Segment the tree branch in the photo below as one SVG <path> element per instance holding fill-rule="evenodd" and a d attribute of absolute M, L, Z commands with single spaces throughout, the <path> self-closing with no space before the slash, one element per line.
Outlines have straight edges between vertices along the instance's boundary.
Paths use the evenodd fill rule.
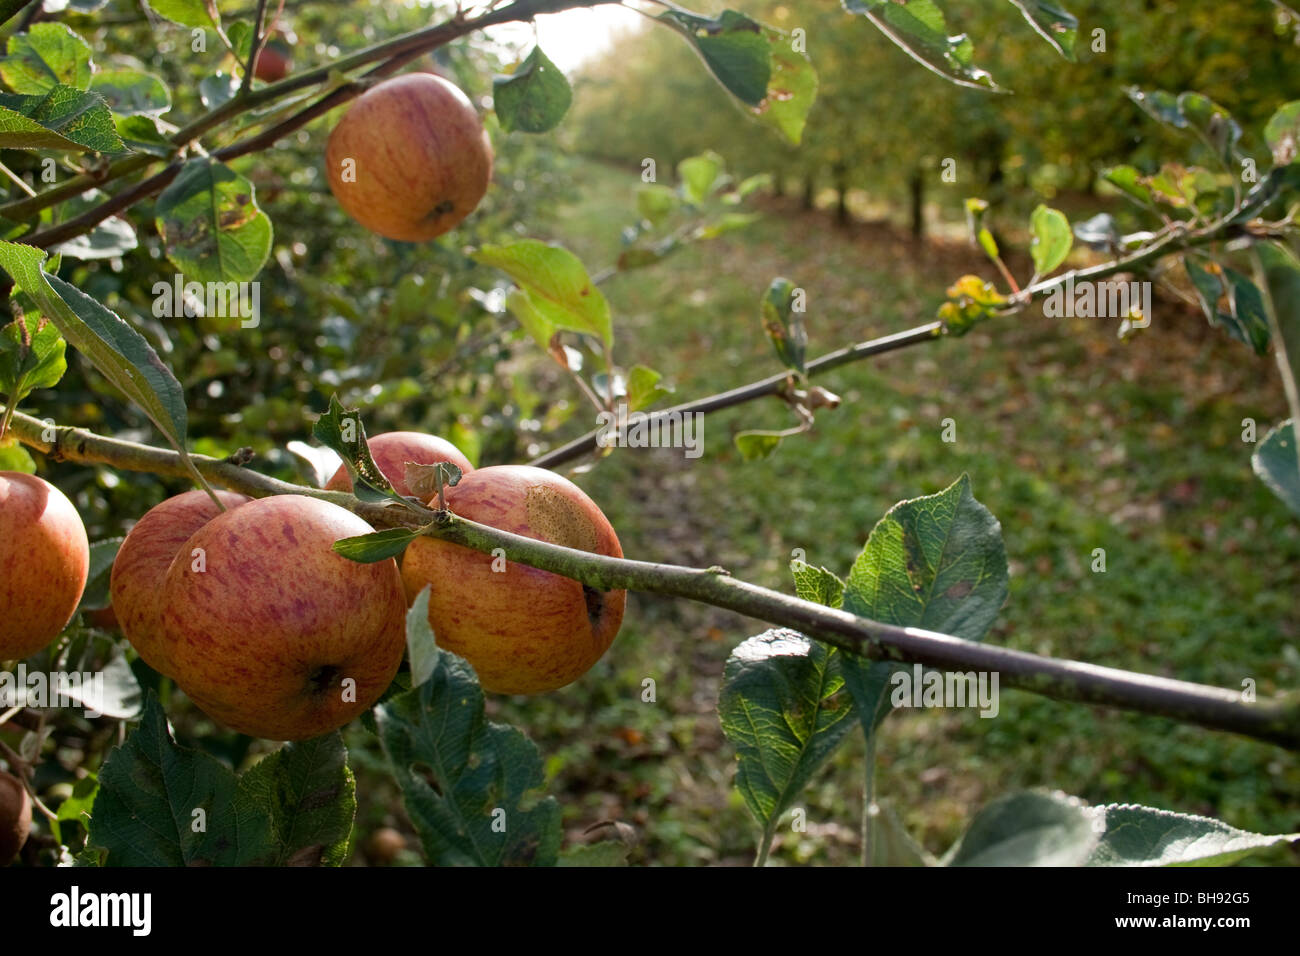
<path fill-rule="evenodd" d="M 510 5 L 493 10 L 474 20 L 455 19 L 376 44 L 319 67 L 309 69 L 255 90 L 249 89 L 179 129 L 170 139 L 175 152 L 235 116 L 280 99 L 290 93 L 329 82 L 331 74 L 346 73 L 379 60 L 386 61 L 365 74 L 372 79 L 388 75 L 410 61 L 454 39 L 483 28 L 508 22 L 532 20 L 538 14 L 615 3 L 621 0 L 518 0 Z M 117 160 L 101 172 L 79 174 L 33 197 L 26 197 L 0 204 L 0 217 L 22 222 L 44 208 L 144 169 L 161 158 L 143 153 Z M 47 230 L 22 239 L 25 243 L 44 247 L 71 238 L 81 232 L 35 241 L 56 231 Z M 348 86 L 349 94 L 331 99 L 326 110 L 359 94 L 365 86 Z M 312 112 L 296 125 L 279 124 L 285 129 L 265 146 L 325 111 Z M 92 227 L 113 212 L 94 220 L 92 214 L 105 207 L 96 207 L 74 221 L 86 220 Z M 147 180 L 160 190 L 176 175 L 174 171 L 167 180 Z M 136 193 L 136 199 L 151 193 Z"/>
<path fill-rule="evenodd" d="M 303 494 L 337 503 L 378 527 L 435 525 L 427 534 L 484 552 L 503 547 L 510 560 L 570 577 L 598 590 L 623 589 L 687 598 L 799 631 L 845 651 L 879 660 L 916 663 L 943 670 L 998 672 L 1000 683 L 1053 699 L 1086 703 L 1157 715 L 1213 729 L 1232 732 L 1300 751 L 1300 694 L 1246 703 L 1238 692 L 976 643 L 922 629 L 883 624 L 738 580 L 721 568 L 701 569 L 607 557 L 510 534 L 445 512 L 361 501 L 349 493 L 328 492 L 284 482 L 221 459 L 192 454 L 191 459 L 205 479 L 256 498 L 274 494 Z M 189 478 L 177 453 L 65 426 L 50 426 L 26 414 L 14 413 L 11 431 L 24 443 L 58 460 L 109 465 L 122 469 Z"/>

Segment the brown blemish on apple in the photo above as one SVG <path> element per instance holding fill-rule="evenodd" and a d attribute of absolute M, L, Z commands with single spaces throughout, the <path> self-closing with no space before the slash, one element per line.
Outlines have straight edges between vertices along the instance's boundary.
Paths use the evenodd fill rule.
<path fill-rule="evenodd" d="M 598 549 L 598 535 L 590 516 L 579 502 L 546 485 L 529 486 L 526 497 L 527 523 L 534 534 L 548 542 L 583 551 L 594 552 Z"/>

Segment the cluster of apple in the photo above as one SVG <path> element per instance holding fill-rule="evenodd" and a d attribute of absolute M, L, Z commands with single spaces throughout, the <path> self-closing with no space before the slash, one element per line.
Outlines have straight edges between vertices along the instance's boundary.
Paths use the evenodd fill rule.
<path fill-rule="evenodd" d="M 235 730 L 267 739 L 302 740 L 340 727 L 374 705 L 395 677 L 405 650 L 405 613 L 410 602 L 429 586 L 429 622 L 440 645 L 470 660 L 486 690 L 503 693 L 539 693 L 566 685 L 585 673 L 610 645 L 621 623 L 625 593 L 593 591 L 574 581 L 427 537 L 412 542 L 400 567 L 395 560 L 355 563 L 332 551 L 336 540 L 368 533 L 371 527 L 343 507 L 304 495 L 281 495 L 254 500 L 233 493 L 190 491 L 166 500 L 146 513 L 126 536 L 113 565 L 109 589 L 120 628 L 148 665 L 170 678 L 210 717 Z M 372 458 L 400 495 L 410 495 L 404 477 L 405 464 L 456 464 L 465 476 L 447 491 L 447 506 L 457 514 L 514 533 L 603 554 L 622 555 L 616 536 L 600 510 L 581 490 L 558 474 L 525 466 L 497 466 L 474 470 L 460 450 L 436 436 L 394 431 L 370 440 Z M 349 475 L 342 467 L 326 486 L 328 490 L 352 490 Z"/>
<path fill-rule="evenodd" d="M 109 579 L 112 607 L 121 630 L 147 664 L 170 678 L 211 718 L 235 730 L 267 739 L 294 740 L 316 736 L 344 725 L 375 704 L 394 679 L 404 656 L 406 608 L 428 587 L 428 619 L 439 645 L 468 659 L 486 690 L 512 694 L 540 693 L 565 686 L 584 674 L 608 649 L 622 624 L 625 591 L 600 592 L 573 580 L 434 538 L 418 538 L 398 561 L 357 563 L 333 551 L 336 540 L 370 533 L 370 526 L 348 510 L 319 498 L 290 494 L 253 500 L 232 492 L 192 491 L 168 499 L 148 511 L 132 528 L 118 551 Z M 34 653 L 59 635 L 81 600 L 88 568 L 86 532 L 73 506 L 56 488 L 34 476 L 0 473 L 0 512 L 6 532 L 0 539 L 0 595 L 8 612 L 0 621 L 0 659 L 17 659 Z M 409 495 L 404 466 L 445 462 L 461 468 L 462 480 L 446 490 L 447 507 L 462 517 L 526 537 L 609 556 L 623 555 L 616 534 L 599 508 L 575 484 L 552 472 L 523 465 L 474 468 L 460 451 L 441 438 L 412 432 L 391 432 L 370 439 L 372 458 L 400 495 Z M 351 478 L 342 466 L 325 488 L 351 491 Z"/>

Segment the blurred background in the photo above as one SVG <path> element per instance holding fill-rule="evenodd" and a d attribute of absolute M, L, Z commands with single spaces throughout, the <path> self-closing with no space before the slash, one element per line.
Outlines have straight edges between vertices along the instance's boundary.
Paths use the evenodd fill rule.
<path fill-rule="evenodd" d="M 501 307 L 503 278 L 466 258 L 469 247 L 525 235 L 562 242 L 596 273 L 614 264 L 639 216 L 636 199 L 646 158 L 668 186 L 680 160 L 713 149 L 734 178 L 771 173 L 770 185 L 746 200 L 757 222 L 607 281 L 621 366 L 653 365 L 685 401 L 780 371 L 757 318 L 759 296 L 779 274 L 808 290 L 809 355 L 927 322 L 958 275 L 998 275 L 966 238 L 963 200 L 983 197 L 1013 273 L 1028 279 L 1026 216 L 1041 201 L 1080 219 L 1105 210 L 1127 229 L 1152 228 L 1099 180 L 1106 165 L 1200 161 L 1187 142 L 1162 131 L 1124 95 L 1125 86 L 1201 91 L 1233 112 L 1244 128 L 1243 148 L 1268 168 L 1259 129 L 1279 104 L 1300 96 L 1296 29 L 1269 0 L 1070 0 L 1080 24 L 1079 62 L 1064 62 L 1007 3 L 947 2 L 945 10 L 1007 95 L 957 88 L 922 68 L 870 26 L 822 0 L 730 4 L 783 30 L 803 29 L 821 88 L 798 150 L 736 108 L 679 36 L 628 10 L 579 11 L 457 42 L 415 65 L 448 75 L 482 106 L 497 149 L 494 188 L 463 228 L 426 245 L 397 244 L 366 233 L 336 207 L 322 173 L 324 141 L 339 111 L 263 153 L 236 162 L 275 224 L 274 254 L 261 276 L 261 327 L 230 332 L 196 319 L 154 318 L 151 287 L 172 277 L 146 203 L 130 212 L 142 246 L 125 258 L 63 265 L 63 276 L 115 309 L 149 337 L 186 386 L 193 450 L 218 456 L 251 446 L 257 468 L 301 481 L 310 474 L 285 445 L 304 440 L 332 394 L 363 412 L 368 431 L 426 430 L 454 440 L 478 465 L 524 461 L 593 427 L 593 414 L 564 371 L 536 348 Z M 1300 529 L 1251 471 L 1243 418 L 1265 429 L 1286 415 L 1275 364 L 1225 336 L 1174 294 L 1159 294 L 1146 333 L 1121 342 L 1112 319 L 1044 319 L 1038 312 L 818 378 L 845 401 L 765 461 L 743 462 L 731 441 L 736 431 L 795 424 L 778 401 L 709 415 L 699 460 L 672 449 L 622 450 L 568 472 L 605 508 L 629 557 L 723 567 L 756 583 L 788 590 L 791 551 L 845 574 L 877 519 L 897 500 L 935 492 L 968 471 L 977 497 L 1001 520 L 1012 571 L 1010 600 L 989 640 L 1023 649 L 1235 688 L 1251 678 L 1265 695 L 1300 683 Z M 635 828 L 634 864 L 748 864 L 756 834 L 732 783 L 734 757 L 716 718 L 717 684 L 729 649 L 764 626 L 716 609 L 634 594 L 617 644 L 584 680 L 544 698 L 491 698 L 490 715 L 524 728 L 541 750 L 573 840 L 611 820 Z M 1300 765 L 1294 755 L 1223 734 L 1006 691 L 996 720 L 968 711 L 900 712 L 880 734 L 878 794 L 932 853 L 944 851 L 978 807 L 1010 788 L 1045 785 L 1097 802 L 1137 802 L 1211 817 L 1268 834 L 1300 830 Z M 198 80 L 229 65 L 218 51 L 191 53 L 188 31 L 115 0 L 92 15 L 63 14 L 107 62 L 129 53 L 173 89 L 172 123 L 199 114 Z M 287 2 L 280 22 L 298 70 L 445 17 L 449 4 Z M 774 862 L 855 862 L 862 751 L 849 744 L 807 790 L 808 831 L 777 837 Z M 574 106 L 558 130 L 541 136 L 502 133 L 490 112 L 491 78 L 527 54 L 536 36 L 573 82 Z M 355 863 L 418 863 L 414 842 L 375 738 L 358 724 L 347 733 L 360 804 Z M 147 508 L 185 485 L 150 476 L 41 461 L 41 471 L 75 499 L 94 540 L 122 534 Z M 147 422 L 75 355 L 57 395 L 34 393 L 26 410 L 107 434 L 158 442 Z M 242 767 L 266 746 L 216 729 L 175 694 L 168 705 L 181 739 Z M 80 765 L 93 769 L 113 740 L 71 723 L 41 773 L 52 788 Z M 1282 847 L 1256 862 L 1296 864 L 1300 853 Z M 1094 548 L 1107 551 L 1106 573 L 1090 571 Z M 641 702 L 644 679 L 657 681 L 657 702 Z M 941 421 L 956 422 L 957 442 L 941 441 Z"/>

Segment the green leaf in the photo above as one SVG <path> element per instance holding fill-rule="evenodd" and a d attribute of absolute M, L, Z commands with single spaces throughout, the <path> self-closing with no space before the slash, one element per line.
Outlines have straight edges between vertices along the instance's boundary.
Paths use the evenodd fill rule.
<path fill-rule="evenodd" d="M 127 220 L 117 216 L 110 216 L 96 224 L 88 231 L 52 247 L 52 253 L 83 260 L 91 260 L 115 258 L 138 247 L 135 230 Z M 108 197 L 100 191 L 92 189 L 68 200 L 60 206 L 61 217 L 69 219 L 105 201 Z M 44 270 L 52 274 L 58 271 L 53 258 Z"/>
<path fill-rule="evenodd" d="M 1066 59 L 1072 62 L 1076 60 L 1074 50 L 1077 37 L 1078 22 L 1076 17 L 1052 3 L 1041 0 L 1011 0 L 1037 32 Z"/>
<path fill-rule="evenodd" d="M 235 807 L 237 784 L 235 774 L 215 758 L 203 752 L 177 746 L 168 730 L 165 715 L 155 696 L 150 693 L 139 725 L 120 746 L 110 752 L 99 774 L 99 790 L 92 807 L 88 843 L 106 850 L 108 866 L 141 866 L 231 865 L 240 858 L 240 822 Z"/>
<path fill-rule="evenodd" d="M 1040 276 L 1047 276 L 1062 264 L 1070 251 L 1074 238 L 1067 218 L 1059 211 L 1040 204 L 1033 211 L 1030 224 L 1032 234 L 1031 253 L 1036 273 Z"/>
<path fill-rule="evenodd" d="M 788 279 L 778 277 L 773 279 L 763 296 L 760 305 L 760 317 L 762 325 L 780 361 L 802 377 L 806 375 L 806 356 L 807 336 L 801 309 L 796 309 L 796 298 L 800 290 Z"/>
<path fill-rule="evenodd" d="M 1300 517 L 1300 465 L 1298 461 L 1295 419 L 1288 419 L 1273 428 L 1260 443 L 1252 457 L 1252 467 L 1258 477 L 1296 515 Z"/>
<path fill-rule="evenodd" d="M 46 253 L 33 247 L 0 241 L 0 266 L 12 276 L 17 287 L 30 296 L 42 312 L 59 328 L 67 342 L 77 349 L 120 391 L 143 410 L 178 452 L 185 454 L 187 416 L 182 387 L 147 341 L 121 318 L 81 291 L 55 276 L 45 274 L 40 268 Z"/>
<path fill-rule="evenodd" d="M 116 537 L 90 543 L 89 550 L 89 562 L 87 582 L 78 608 L 97 609 L 107 607 L 110 603 L 110 583 L 111 569 L 124 537 Z"/>
<path fill-rule="evenodd" d="M 1240 830 L 1214 819 L 1135 805 L 1112 805 L 1088 808 L 1095 829 L 1102 830 L 1101 840 L 1087 860 L 1087 866 L 1227 866 L 1261 849 L 1300 840 L 1300 833 L 1267 835 Z"/>
<path fill-rule="evenodd" d="M 227 37 L 231 42 L 241 66 L 246 65 L 251 54 L 253 27 L 249 21 L 243 20 L 236 20 L 226 28 Z"/>
<path fill-rule="evenodd" d="M 360 499 L 373 502 L 388 499 L 401 500 L 374 461 L 369 451 L 364 427 L 358 409 L 344 409 L 336 396 L 332 394 L 328 410 L 319 416 L 313 427 L 313 436 L 322 444 L 336 452 L 342 459 L 353 482 L 353 494 Z"/>
<path fill-rule="evenodd" d="M 87 681 L 78 686 L 74 685 L 67 690 L 67 696 L 78 702 L 89 711 L 113 719 L 123 720 L 134 718 L 140 714 L 142 691 L 131 665 L 122 653 L 116 653 L 99 671 L 94 682 Z"/>
<path fill-rule="evenodd" d="M 278 866 L 341 866 L 346 862 L 356 806 L 354 777 L 347 765 L 347 752 L 339 731 L 319 737 L 286 744 L 239 777 L 235 812 L 241 823 L 241 865 Z"/>
<path fill-rule="evenodd" d="M 215 3 L 208 3 L 203 0 L 147 0 L 148 6 L 157 14 L 171 21 L 187 27 L 208 29 L 218 27 L 219 19 L 213 20 L 217 9 Z"/>
<path fill-rule="evenodd" d="M 695 205 L 700 205 L 720 182 L 724 169 L 724 159 L 714 151 L 708 151 L 704 153 L 684 159 L 678 164 L 677 172 L 683 197 L 686 201 Z"/>
<path fill-rule="evenodd" d="M 921 867 L 937 865 L 937 860 L 909 834 L 891 807 L 883 803 L 879 803 L 871 865 L 878 867 L 884 866 Z"/>
<path fill-rule="evenodd" d="M 675 391 L 673 387 L 660 385 L 661 373 L 642 365 L 636 365 L 629 371 L 626 385 L 628 410 L 635 411 L 647 408 Z"/>
<path fill-rule="evenodd" d="M 1107 169 L 1102 172 L 1102 178 L 1117 188 L 1128 197 L 1143 206 L 1149 208 L 1154 206 L 1154 198 L 1150 189 L 1145 183 L 1140 171 L 1129 165 L 1121 165 Z"/>
<path fill-rule="evenodd" d="M 512 278 L 527 295 L 532 313 L 553 327 L 598 336 L 607 346 L 614 339 L 608 302 L 591 280 L 581 261 L 565 248 L 533 239 L 525 239 L 503 245 L 482 247 L 471 257 L 478 263 L 500 269 Z"/>
<path fill-rule="evenodd" d="M 995 620 L 1008 594 L 1008 571 L 1000 524 L 990 511 L 973 497 L 969 476 L 964 475 L 941 493 L 896 503 L 875 526 L 847 578 L 843 608 L 856 615 L 891 625 L 918 627 L 974 641 L 982 640 Z M 887 689 L 895 664 L 869 661 L 846 655 L 843 670 L 865 730 L 869 735 L 889 711 Z"/>
<path fill-rule="evenodd" d="M 811 61 L 805 53 L 796 51 L 790 35 L 765 25 L 762 29 L 763 35 L 769 46 L 771 57 L 771 70 L 765 98 L 758 105 L 750 107 L 750 111 L 764 124 L 775 129 L 792 145 L 800 144 L 808 115 L 815 100 L 818 88 L 818 77 Z"/>
<path fill-rule="evenodd" d="M 10 435 L 0 440 L 0 471 L 11 471 L 34 475 L 36 471 L 36 465 L 30 454 L 24 446 L 17 442 L 15 437 Z"/>
<path fill-rule="evenodd" d="M 801 561 L 792 561 L 790 567 L 794 578 L 797 596 L 803 600 L 810 601 L 830 607 L 837 608 L 842 606 L 845 585 L 839 577 L 824 567 L 815 567 Z"/>
<path fill-rule="evenodd" d="M 1202 94 L 1188 91 L 1179 95 L 1176 106 L 1188 125 L 1223 164 L 1231 164 L 1236 155 L 1236 147 L 1242 133 L 1240 126 L 1227 110 Z"/>
<path fill-rule="evenodd" d="M 9 324 L 0 329 L 0 392 L 5 395 L 10 405 L 18 405 L 35 389 L 52 388 L 60 381 L 67 368 L 65 353 L 66 346 L 57 326 L 38 312 L 29 312 L 20 318 L 16 314 Z"/>
<path fill-rule="evenodd" d="M 494 107 L 503 130 L 531 133 L 544 133 L 556 127 L 569 109 L 572 99 L 572 90 L 563 73 L 548 59 L 539 46 L 535 46 L 523 63 L 510 75 L 495 77 L 493 81 Z"/>
<path fill-rule="evenodd" d="M 702 17 L 682 10 L 671 10 L 658 16 L 660 21 L 672 26 L 689 40 L 717 80 L 731 93 L 744 103 L 752 107 L 758 106 L 766 96 L 772 71 L 770 46 L 759 23 L 736 11 L 726 10 L 717 18 Z"/>
<path fill-rule="evenodd" d="M 1263 134 L 1272 154 L 1275 167 L 1282 167 L 1293 163 L 1300 154 L 1300 100 L 1286 103 L 1274 113 L 1265 126 Z"/>
<path fill-rule="evenodd" d="M 1228 267 L 1223 267 L 1222 272 L 1227 282 L 1229 310 L 1227 315 L 1219 314 L 1221 323 L 1233 337 L 1251 347 L 1260 356 L 1267 355 L 1270 338 L 1269 324 L 1262 295 L 1258 287 L 1246 276 Z"/>
<path fill-rule="evenodd" d="M 436 668 L 440 652 L 428 618 L 428 607 L 430 586 L 426 586 L 419 593 L 406 614 L 406 639 L 411 677 L 411 688 L 419 687 L 430 679 Z"/>
<path fill-rule="evenodd" d="M 1145 91 L 1135 86 L 1126 88 L 1127 96 L 1146 114 L 1161 124 L 1179 130 L 1187 129 L 1187 119 L 1183 114 L 1176 96 L 1163 90 Z"/>
<path fill-rule="evenodd" d="M 199 84 L 200 99 L 204 107 L 210 110 L 220 107 L 234 99 L 241 86 L 241 81 L 237 76 L 220 71 L 202 79 Z"/>
<path fill-rule="evenodd" d="M 421 531 L 404 528 L 391 528 L 368 534 L 340 539 L 333 544 L 333 550 L 348 559 L 360 563 L 374 563 L 397 557 L 403 553 L 412 541 L 421 536 Z"/>
<path fill-rule="evenodd" d="M 629 848 L 622 843 L 614 841 L 601 841 L 595 843 L 573 846 L 561 852 L 556 865 L 562 867 L 624 867 L 628 865 L 627 860 Z"/>
<path fill-rule="evenodd" d="M 679 206 L 677 193 L 665 185 L 654 183 L 639 185 L 636 196 L 638 215 L 655 226 L 661 225 Z"/>
<path fill-rule="evenodd" d="M 381 741 L 402 791 L 404 805 L 432 865 L 555 865 L 561 837 L 560 808 L 553 797 L 540 798 L 536 792 L 546 781 L 537 747 L 519 730 L 485 720 L 483 695 L 468 663 L 453 654 L 440 649 L 431 677 L 421 686 L 397 696 L 376 708 L 375 717 Z"/>
<path fill-rule="evenodd" d="M 254 279 L 269 255 L 272 244 L 272 228 L 269 218 L 257 207 L 253 184 L 230 168 L 204 156 L 187 161 L 174 182 L 159 195 L 154 208 L 158 229 L 164 240 L 168 259 L 192 282 L 240 282 Z"/>
<path fill-rule="evenodd" d="M 56 812 L 57 819 L 62 822 L 74 821 L 88 828 L 91 809 L 98 791 L 98 778 L 93 774 L 88 774 L 73 784 L 72 794 L 60 803 Z"/>
<path fill-rule="evenodd" d="M 132 151 L 143 152 L 156 156 L 169 157 L 175 152 L 175 147 L 159 131 L 153 118 L 145 115 L 134 115 L 130 116 L 114 116 L 114 122 L 116 131 L 126 147 Z"/>
<path fill-rule="evenodd" d="M 738 761 L 736 786 L 763 831 L 769 831 L 853 726 L 853 705 L 843 688 L 838 656 L 829 648 L 788 629 L 771 629 L 736 646 L 726 663 L 718 703 L 723 730 L 736 749 Z"/>
<path fill-rule="evenodd" d="M 1260 356 L 1267 354 L 1271 335 L 1268 320 L 1260 290 L 1245 276 L 1208 258 L 1203 266 L 1194 255 L 1184 255 L 1184 266 L 1203 311 L 1212 326 L 1224 328 L 1232 337 L 1249 346 Z"/>
<path fill-rule="evenodd" d="M 784 434 L 780 432 L 756 430 L 738 432 L 734 438 L 735 445 L 744 460 L 748 461 L 764 459 L 772 455 L 782 442 Z"/>
<path fill-rule="evenodd" d="M 733 212 L 726 214 L 715 220 L 701 224 L 691 233 L 691 238 L 695 240 L 711 240 L 727 233 L 747 227 L 762 218 L 758 213 L 739 213 Z"/>
<path fill-rule="evenodd" d="M 60 85 L 41 95 L 0 94 L 0 148 L 76 150 L 89 150 L 112 154 L 128 152 L 116 131 L 111 112 L 101 96 Z"/>
<path fill-rule="evenodd" d="M 1060 794 L 1032 791 L 1005 795 L 995 800 L 979 811 L 964 834 L 945 856 L 943 863 L 949 866 L 1079 866 L 1087 862 L 1098 843 L 1098 836 L 1087 808 L 1077 799 Z"/>
<path fill-rule="evenodd" d="M 10 36 L 7 47 L 7 56 L 0 60 L 0 79 L 15 92 L 21 94 L 45 94 L 60 85 L 85 91 L 91 82 L 92 66 L 92 50 L 85 40 L 64 24 L 53 22 L 40 22 L 32 25 L 28 32 Z"/>
<path fill-rule="evenodd" d="M 157 117 L 171 108 L 170 91 L 161 79 L 151 74 L 131 69 L 108 69 L 97 72 L 91 80 L 90 89 L 104 98 L 114 113 L 125 116 L 140 115 Z"/>
<path fill-rule="evenodd" d="M 966 34 L 953 34 L 947 25 L 943 12 L 933 0 L 841 0 L 848 13 L 863 15 L 887 37 L 921 65 L 956 84 L 979 89 L 994 90 L 999 89 L 990 74 L 973 64 L 974 48 Z"/>

